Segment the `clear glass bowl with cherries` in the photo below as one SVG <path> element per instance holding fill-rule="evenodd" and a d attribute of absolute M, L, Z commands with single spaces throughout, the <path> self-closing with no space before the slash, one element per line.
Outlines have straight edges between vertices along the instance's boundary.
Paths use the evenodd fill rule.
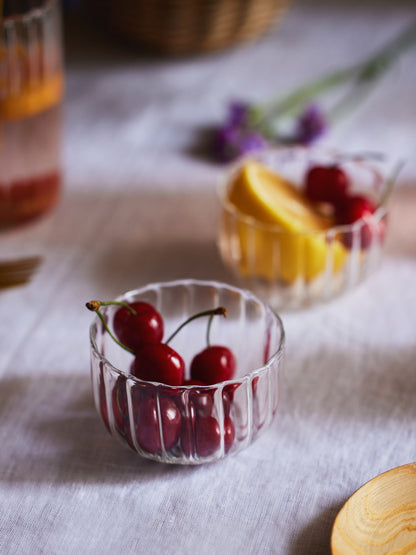
<path fill-rule="evenodd" d="M 384 156 L 372 154 L 349 154 L 334 150 L 299 147 L 288 147 L 261 151 L 237 161 L 227 171 L 219 186 L 221 213 L 218 244 L 223 260 L 232 270 L 243 286 L 252 290 L 276 309 L 296 308 L 331 299 L 362 282 L 379 265 L 387 230 L 387 203 L 394 179 L 389 163 Z"/>
<path fill-rule="evenodd" d="M 197 464 L 214 461 L 247 447 L 267 428 L 277 411 L 280 373 L 284 351 L 284 328 L 278 315 L 250 292 L 217 282 L 189 280 L 153 284 L 126 293 L 113 302 L 92 301 L 86 305 L 97 314 L 90 330 L 91 375 L 95 406 L 109 432 L 140 455 L 161 462 L 181 464 Z"/>

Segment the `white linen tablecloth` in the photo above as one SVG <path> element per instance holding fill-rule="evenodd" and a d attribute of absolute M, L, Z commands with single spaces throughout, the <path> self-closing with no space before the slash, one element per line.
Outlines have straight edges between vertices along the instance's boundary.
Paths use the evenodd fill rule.
<path fill-rule="evenodd" d="M 190 468 L 165 466 L 143 460 L 111 439 L 95 412 L 90 391 L 88 330 L 91 319 L 83 304 L 94 297 L 106 299 L 147 282 L 187 277 L 233 281 L 221 262 L 215 245 L 218 208 L 215 186 L 222 169 L 193 153 L 196 130 L 222 120 L 227 101 L 234 96 L 262 102 L 278 92 L 283 93 L 323 72 L 358 61 L 393 37 L 416 16 L 414 2 L 296 2 L 284 20 L 262 39 L 231 50 L 201 57 L 170 60 L 141 56 L 79 23 L 68 37 L 65 145 L 65 193 L 56 211 L 33 229 L 29 238 L 16 238 L 18 246 L 36 245 L 45 256 L 45 262 L 29 286 L 0 291 L 0 554 L 140 553 L 326 555 L 334 517 L 345 501 L 360 485 L 385 470 L 416 460 L 416 155 L 415 127 L 416 51 L 408 52 L 353 115 L 332 131 L 326 142 L 351 150 L 380 150 L 407 161 L 393 198 L 388 252 L 378 273 L 354 291 L 326 305 L 282 315 L 287 334 L 287 353 L 279 411 L 269 430 L 246 451 L 215 464 Z"/>

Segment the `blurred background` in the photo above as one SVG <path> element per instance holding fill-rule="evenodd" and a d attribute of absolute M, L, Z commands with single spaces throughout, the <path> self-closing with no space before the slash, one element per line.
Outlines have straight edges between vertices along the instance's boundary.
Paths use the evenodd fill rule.
<path fill-rule="evenodd" d="M 400 0 L 393 5 L 385 0 L 352 1 L 304 0 L 285 2 L 278 0 L 250 0 L 138 2 L 85 2 L 73 0 L 65 2 L 65 48 L 67 69 L 68 117 L 71 123 L 68 157 L 73 170 L 76 156 L 85 152 L 84 140 L 88 142 L 88 160 L 82 160 L 105 180 L 108 173 L 106 166 L 113 163 L 111 150 L 118 148 L 117 163 L 134 172 L 135 159 L 141 158 L 139 173 L 158 172 L 160 158 L 171 161 L 175 169 L 187 157 L 186 175 L 181 176 L 181 182 L 203 180 L 203 174 L 193 175 L 194 165 L 203 163 L 199 149 L 200 131 L 223 121 L 229 101 L 236 98 L 255 103 L 263 103 L 277 96 L 284 96 L 294 89 L 326 73 L 360 62 L 397 36 L 410 22 L 409 14 L 416 10 L 412 0 Z M 379 137 L 393 158 L 403 156 L 411 161 L 414 152 L 409 153 L 409 134 L 415 118 L 415 112 L 409 113 L 414 89 L 401 83 L 413 69 L 411 52 L 404 55 L 387 73 L 365 101 L 325 137 L 326 142 L 349 149 L 376 149 Z M 117 132 L 117 144 L 113 134 L 107 136 L 106 131 L 112 124 Z M 108 146 L 109 156 L 100 159 L 99 151 Z M 94 144 L 87 139 L 94 133 Z M 82 132 L 83 121 L 89 128 Z"/>

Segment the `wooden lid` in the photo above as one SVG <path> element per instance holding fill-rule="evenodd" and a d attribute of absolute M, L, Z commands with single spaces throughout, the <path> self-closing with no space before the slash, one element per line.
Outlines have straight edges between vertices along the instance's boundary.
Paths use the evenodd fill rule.
<path fill-rule="evenodd" d="M 376 477 L 364 485 L 350 497 L 336 517 L 332 531 L 331 548 L 333 555 L 385 555 L 389 554 L 402 555 L 410 553 L 416 553 L 416 463 L 412 463 L 395 468 Z"/>

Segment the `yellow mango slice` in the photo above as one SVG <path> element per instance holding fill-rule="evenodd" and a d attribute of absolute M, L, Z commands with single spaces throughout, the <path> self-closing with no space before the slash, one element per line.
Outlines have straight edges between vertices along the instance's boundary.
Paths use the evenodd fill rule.
<path fill-rule="evenodd" d="M 329 243 L 325 233 L 333 224 L 332 219 L 318 213 L 301 192 L 292 184 L 256 161 L 249 161 L 240 170 L 228 191 L 228 198 L 238 211 L 255 219 L 256 223 L 240 219 L 236 225 L 226 219 L 232 217 L 225 215 L 224 226 L 232 234 L 236 234 L 239 247 L 239 263 L 241 273 L 245 276 L 257 276 L 272 280 L 279 279 L 291 283 L 300 278 L 311 281 L 324 271 L 328 264 L 332 272 L 337 273 L 343 267 L 347 253 L 343 245 L 336 239 Z"/>

